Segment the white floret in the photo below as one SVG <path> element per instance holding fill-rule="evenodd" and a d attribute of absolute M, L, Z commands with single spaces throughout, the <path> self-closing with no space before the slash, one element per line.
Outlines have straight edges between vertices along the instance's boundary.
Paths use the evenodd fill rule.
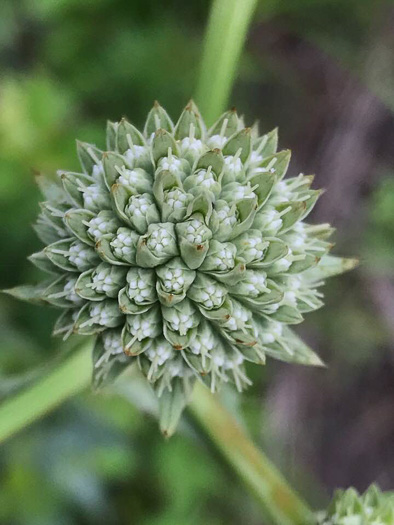
<path fill-rule="evenodd" d="M 193 318 L 193 314 L 181 313 L 175 310 L 174 311 L 169 322 L 171 329 L 178 332 L 182 335 L 186 335 L 187 331 L 192 328 L 194 323 Z"/>
<path fill-rule="evenodd" d="M 104 332 L 103 337 L 103 341 L 105 350 L 111 355 L 122 354 L 123 350 L 120 334 L 120 332 L 113 330 Z"/>
<path fill-rule="evenodd" d="M 169 267 L 164 275 L 163 288 L 168 292 L 174 292 L 176 293 L 182 290 L 185 284 L 185 281 L 182 269 L 179 268 L 171 269 Z"/>
<path fill-rule="evenodd" d="M 103 165 L 101 161 L 99 163 L 94 165 L 92 173 L 92 178 L 96 180 L 96 181 L 100 181 L 102 180 L 102 176 L 104 173 Z"/>
<path fill-rule="evenodd" d="M 247 242 L 248 244 L 246 252 L 247 252 L 248 256 L 249 259 L 259 261 L 257 260 L 263 259 L 262 258 L 264 254 L 264 248 L 265 248 L 262 241 L 260 237 L 249 237 Z"/>
<path fill-rule="evenodd" d="M 91 317 L 95 324 L 98 324 L 102 326 L 107 326 L 108 322 L 113 318 L 113 314 L 112 310 L 110 310 L 105 302 L 100 302 L 90 306 L 90 313 Z"/>
<path fill-rule="evenodd" d="M 84 203 L 84 207 L 89 209 L 94 208 L 100 208 L 100 205 L 102 197 L 102 188 L 97 184 L 92 184 L 84 188 L 82 192 Z"/>
<path fill-rule="evenodd" d="M 121 258 L 124 256 L 130 255 L 133 251 L 134 240 L 132 236 L 126 232 L 120 232 L 110 243 L 116 257 Z"/>
<path fill-rule="evenodd" d="M 85 267 L 89 263 L 90 259 L 91 253 L 88 247 L 84 243 L 76 241 L 70 247 L 68 254 L 69 261 L 79 269 Z"/>
<path fill-rule="evenodd" d="M 92 288 L 99 293 L 105 293 L 110 292 L 113 288 L 114 284 L 111 275 L 111 268 L 105 268 L 93 274 L 92 283 Z"/>
<path fill-rule="evenodd" d="M 128 203 L 127 210 L 132 218 L 134 216 L 139 217 L 145 217 L 149 207 L 153 204 L 153 200 L 150 194 L 144 194 L 142 195 L 135 195 L 130 198 Z"/>
<path fill-rule="evenodd" d="M 173 239 L 170 233 L 164 228 L 157 228 L 152 231 L 147 240 L 147 245 L 149 249 L 157 254 L 159 254 L 164 251 L 166 247 L 172 243 Z"/>
<path fill-rule="evenodd" d="M 65 298 L 68 300 L 72 302 L 79 303 L 82 299 L 77 295 L 75 291 L 75 287 L 76 279 L 68 279 L 68 280 L 64 287 Z"/>
<path fill-rule="evenodd" d="M 205 188 L 209 189 L 216 184 L 216 181 L 213 174 L 211 170 L 201 169 L 196 173 L 196 183 L 201 186 Z"/>
<path fill-rule="evenodd" d="M 209 354 L 209 352 L 213 350 L 215 345 L 215 341 L 212 332 L 209 330 L 205 330 L 203 334 L 200 334 L 190 342 L 189 347 L 193 354 L 198 355 L 205 354 Z"/>
<path fill-rule="evenodd" d="M 140 341 L 146 338 L 154 337 L 156 333 L 156 327 L 151 321 L 147 319 L 142 315 L 134 315 L 136 316 L 131 316 L 128 322 L 130 331 L 135 338 Z"/>
<path fill-rule="evenodd" d="M 176 174 L 180 171 L 182 171 L 181 169 L 182 165 L 181 160 L 172 155 L 170 156 L 164 157 L 160 159 L 159 163 L 159 167 L 164 170 L 171 172 L 172 174 Z"/>
<path fill-rule="evenodd" d="M 140 274 L 139 276 L 129 282 L 128 285 L 127 293 L 130 299 L 136 301 L 134 302 L 138 304 L 142 304 L 145 302 L 151 297 L 154 286 L 152 280 L 149 278 L 144 278 L 144 275 Z"/>
<path fill-rule="evenodd" d="M 136 185 L 140 180 L 140 174 L 135 170 L 125 169 L 125 168 L 121 170 L 121 174 L 118 179 L 117 182 L 123 185 L 132 187 Z"/>
<path fill-rule="evenodd" d="M 220 307 L 226 294 L 225 290 L 223 288 L 216 286 L 210 283 L 208 286 L 201 290 L 199 297 L 200 301 L 199 301 L 204 307 L 209 308 Z"/>
<path fill-rule="evenodd" d="M 232 200 L 237 201 L 241 199 L 245 199 L 249 198 L 251 199 L 256 197 L 256 195 L 249 184 L 245 185 L 246 186 L 238 185 L 236 188 L 232 193 Z"/>
<path fill-rule="evenodd" d="M 227 245 L 218 252 L 213 260 L 215 267 L 220 271 L 225 271 L 234 268 L 234 255 L 232 250 Z"/>
<path fill-rule="evenodd" d="M 243 169 L 243 165 L 241 159 L 236 155 L 234 156 L 230 155 L 226 155 L 224 159 L 226 172 L 231 174 L 234 175 L 238 175 L 242 170 Z"/>
<path fill-rule="evenodd" d="M 134 145 L 126 151 L 124 155 L 129 162 L 130 164 L 134 164 L 134 162 L 144 156 L 147 150 L 145 146 L 135 145 Z"/>
<path fill-rule="evenodd" d="M 174 189 L 165 193 L 164 201 L 171 207 L 171 208 L 176 209 L 184 208 L 187 204 L 189 199 L 188 195 L 184 193 L 184 192 L 177 188 Z"/>
<path fill-rule="evenodd" d="M 161 366 L 167 361 L 174 357 L 174 352 L 172 348 L 167 342 L 162 342 L 157 344 L 152 345 L 146 352 L 146 356 L 148 357 L 151 362 L 155 362 L 156 365 Z"/>
<path fill-rule="evenodd" d="M 204 149 L 204 145 L 202 141 L 193 137 L 193 138 L 189 137 L 185 137 L 185 138 L 181 140 L 180 145 L 181 152 L 183 155 L 188 152 L 189 152 L 195 155 L 198 155 L 202 153 Z"/>
<path fill-rule="evenodd" d="M 217 210 L 217 215 L 219 222 L 221 226 L 231 226 L 235 225 L 237 221 L 237 217 L 236 216 L 232 211 L 229 205 L 226 205 L 218 211 Z"/>
<path fill-rule="evenodd" d="M 222 149 L 227 141 L 227 137 L 220 135 L 214 135 L 209 138 L 207 143 L 210 148 L 215 149 L 215 148 Z"/>
<path fill-rule="evenodd" d="M 195 219 L 189 222 L 188 221 L 188 225 L 186 229 L 186 238 L 190 243 L 194 244 L 198 244 L 203 242 L 204 240 L 205 228 L 203 224 L 199 221 Z"/>

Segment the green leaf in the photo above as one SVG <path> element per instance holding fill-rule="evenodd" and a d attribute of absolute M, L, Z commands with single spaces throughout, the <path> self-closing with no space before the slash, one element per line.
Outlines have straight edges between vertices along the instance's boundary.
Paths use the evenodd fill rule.
<path fill-rule="evenodd" d="M 274 128 L 272 131 L 262 136 L 254 142 L 253 149 L 258 151 L 262 158 L 267 158 L 265 157 L 271 156 L 276 153 L 277 149 L 278 141 L 278 128 Z"/>
<path fill-rule="evenodd" d="M 43 294 L 47 287 L 51 284 L 52 280 L 47 280 L 35 285 L 23 285 L 15 287 L 10 289 L 2 290 L 2 292 L 14 297 L 20 300 L 28 302 L 35 304 L 47 304 L 46 300 L 43 298 Z"/>
<path fill-rule="evenodd" d="M 283 326 L 282 331 L 282 336 L 285 343 L 285 347 L 278 342 L 273 343 L 264 347 L 267 354 L 272 357 L 283 361 L 293 363 L 310 366 L 317 366 L 324 367 L 325 365 L 318 355 L 291 329 L 287 326 Z"/>
<path fill-rule="evenodd" d="M 173 155 L 179 155 L 178 148 L 176 143 L 172 135 L 166 130 L 159 128 L 155 133 L 153 139 L 151 148 L 153 161 L 157 164 L 160 159 L 167 156 L 170 150 Z"/>
<path fill-rule="evenodd" d="M 144 135 L 148 138 L 159 129 L 163 129 L 169 132 L 173 132 L 174 127 L 173 123 L 171 119 L 165 110 L 160 105 L 156 100 L 153 107 L 150 111 L 148 115 L 144 129 Z"/>
<path fill-rule="evenodd" d="M 250 155 L 252 146 L 251 145 L 251 128 L 244 128 L 238 132 L 233 135 L 226 143 L 223 148 L 223 155 L 230 155 L 234 156 L 240 148 L 242 150 L 240 157 L 242 163 L 246 163 Z"/>
<path fill-rule="evenodd" d="M 359 265 L 359 260 L 352 258 L 345 258 L 329 255 L 324 255 L 316 267 L 304 272 L 303 277 L 307 279 L 310 282 L 318 282 L 327 278 L 330 277 L 342 274 L 355 268 Z"/>
<path fill-rule="evenodd" d="M 122 156 L 112 151 L 108 151 L 103 154 L 102 161 L 103 161 L 104 177 L 107 188 L 110 189 L 113 184 L 115 183 L 119 176 L 119 173 L 116 168 L 117 166 L 120 170 L 125 164 L 125 160 Z"/>
<path fill-rule="evenodd" d="M 222 152 L 218 149 L 214 149 L 205 153 L 197 160 L 195 165 L 193 171 L 200 169 L 207 169 L 210 167 L 218 179 L 223 171 L 224 163 L 224 158 Z"/>
<path fill-rule="evenodd" d="M 234 108 L 222 114 L 212 127 L 210 128 L 209 132 L 209 136 L 218 135 L 222 133 L 224 137 L 230 137 L 234 134 L 239 130 L 240 121 L 235 108 Z"/>
<path fill-rule="evenodd" d="M 266 172 L 270 173 L 275 174 L 277 180 L 281 180 L 285 175 L 287 171 L 289 164 L 291 156 L 291 150 L 284 150 L 263 159 L 258 165 L 258 170 L 262 172 Z"/>
<path fill-rule="evenodd" d="M 129 149 L 131 145 L 136 145 L 141 146 L 145 145 L 145 140 L 143 136 L 136 127 L 135 127 L 124 118 L 120 122 L 117 129 L 116 138 L 116 143 L 117 149 L 122 155 Z"/>
<path fill-rule="evenodd" d="M 84 173 L 91 175 L 93 171 L 94 166 L 99 164 L 102 157 L 103 152 L 93 145 L 76 140 L 77 148 L 77 152 L 80 163 L 83 169 Z"/>
<path fill-rule="evenodd" d="M 183 382 L 180 378 L 176 378 L 172 384 L 172 390 L 165 389 L 159 399 L 159 419 L 160 429 L 164 436 L 168 438 L 174 434 L 183 411 L 187 402 L 187 396 L 184 390 Z"/>
<path fill-rule="evenodd" d="M 270 314 L 270 318 L 275 319 L 273 320 L 279 321 L 286 324 L 298 324 L 302 322 L 304 318 L 301 314 L 296 308 L 289 306 L 283 305 L 278 308 L 274 313 Z"/>
<path fill-rule="evenodd" d="M 40 251 L 32 254 L 28 258 L 36 267 L 45 272 L 54 274 L 59 273 L 59 268 L 50 261 L 44 251 Z"/>
<path fill-rule="evenodd" d="M 117 129 L 119 124 L 116 122 L 112 122 L 108 120 L 107 122 L 106 133 L 106 146 L 108 150 L 112 150 L 113 151 L 117 149 L 116 143 Z"/>
<path fill-rule="evenodd" d="M 174 136 L 176 140 L 180 140 L 184 138 L 189 137 L 191 132 L 191 125 L 193 128 L 194 138 L 199 139 L 204 138 L 205 132 L 205 126 L 202 120 L 201 116 L 195 103 L 191 100 L 185 108 L 182 113 L 175 127 Z"/>
<path fill-rule="evenodd" d="M 96 216 L 93 212 L 83 209 L 79 209 L 75 210 L 74 209 L 67 211 L 64 217 L 64 221 L 66 225 L 73 234 L 79 239 L 83 242 L 91 246 L 95 244 L 90 237 L 87 232 L 88 228 L 87 223 Z"/>

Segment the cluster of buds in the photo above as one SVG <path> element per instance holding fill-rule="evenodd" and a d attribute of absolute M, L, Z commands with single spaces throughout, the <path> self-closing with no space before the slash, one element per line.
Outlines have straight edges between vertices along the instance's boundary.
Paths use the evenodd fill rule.
<path fill-rule="evenodd" d="M 302 175 L 284 179 L 291 158 L 288 150 L 277 152 L 277 129 L 260 136 L 256 125 L 249 129 L 234 110 L 224 113 L 208 131 L 196 107 L 192 101 L 186 106 L 175 126 L 163 107 L 156 103 L 149 114 L 142 133 L 125 119 L 107 126 L 107 151 L 101 151 L 95 146 L 78 142 L 77 147 L 82 173 L 60 171 L 58 182 L 39 176 L 38 180 L 45 198 L 35 229 L 46 247 L 29 259 L 52 277 L 35 287 L 20 287 L 12 291 L 16 296 L 50 304 L 63 309 L 53 332 L 67 338 L 70 334 L 97 335 L 94 353 L 94 385 L 99 386 L 112 379 L 125 368 L 136 362 L 160 397 L 165 391 L 170 403 L 175 402 L 173 392 L 185 399 L 196 377 L 216 391 L 222 383 L 233 382 L 240 391 L 250 383 L 245 367 L 246 361 L 264 365 L 266 356 L 297 363 L 319 365 L 322 361 L 294 333 L 291 326 L 302 322 L 304 314 L 322 307 L 321 287 L 325 278 L 350 268 L 354 263 L 327 255 L 332 245 L 328 240 L 333 230 L 328 224 L 312 225 L 304 222 L 322 192 L 310 188 L 314 177 Z"/>
<path fill-rule="evenodd" d="M 392 525 L 394 522 L 394 492 L 381 492 L 377 485 L 371 485 L 364 494 L 360 495 L 355 489 L 351 488 L 344 491 L 340 490 L 336 491 L 328 510 L 323 512 L 318 517 L 318 525 Z"/>

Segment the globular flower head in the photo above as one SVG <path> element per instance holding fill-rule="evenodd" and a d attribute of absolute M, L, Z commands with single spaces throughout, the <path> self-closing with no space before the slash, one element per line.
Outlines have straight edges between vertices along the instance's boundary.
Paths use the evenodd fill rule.
<path fill-rule="evenodd" d="M 208 131 L 195 105 L 190 102 L 175 125 L 162 107 L 156 103 L 150 112 L 142 133 L 124 118 L 118 123 L 108 122 L 106 152 L 95 146 L 77 142 L 81 173 L 60 171 L 57 182 L 39 176 L 39 183 L 45 198 L 35 229 L 46 246 L 42 251 L 31 256 L 31 261 L 51 276 L 37 287 L 21 287 L 10 292 L 19 297 L 51 304 L 64 310 L 55 327 L 55 333 L 67 337 L 72 333 L 97 336 L 94 358 L 94 384 L 99 387 L 136 362 L 148 380 L 167 401 L 182 406 L 194 380 L 198 378 L 215 391 L 224 383 L 233 382 L 240 391 L 249 384 L 245 364 L 249 362 L 263 364 L 267 355 L 286 361 L 317 365 L 321 360 L 292 332 L 291 325 L 301 322 L 305 313 L 323 306 L 320 287 L 324 278 L 355 266 L 353 262 L 329 256 L 331 228 L 327 225 L 310 225 L 305 220 L 321 193 L 310 187 L 314 177 L 301 175 L 284 179 L 290 159 L 290 151 L 277 151 L 277 130 L 259 136 L 256 127 L 246 128 L 234 109 L 225 113 Z"/>
<path fill-rule="evenodd" d="M 365 493 L 360 495 L 355 489 L 351 488 L 344 491 L 340 490 L 336 491 L 333 499 L 327 511 L 323 511 L 318 518 L 318 525 L 390 525 L 394 523 L 394 492 L 381 492 L 377 485 L 371 485 Z"/>

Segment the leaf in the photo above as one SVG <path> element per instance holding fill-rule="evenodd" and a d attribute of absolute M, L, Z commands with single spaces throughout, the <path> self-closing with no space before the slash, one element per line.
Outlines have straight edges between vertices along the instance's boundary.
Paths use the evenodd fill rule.
<path fill-rule="evenodd" d="M 119 173 L 116 168 L 117 166 L 120 170 L 125 164 L 124 157 L 114 152 L 110 151 L 104 153 L 102 160 L 103 161 L 104 177 L 107 188 L 110 189 L 113 184 L 115 183 L 119 176 Z"/>
<path fill-rule="evenodd" d="M 167 156 L 170 149 L 173 154 L 177 156 L 179 154 L 177 145 L 173 137 L 169 132 L 164 129 L 158 129 L 155 133 L 153 139 L 151 148 L 153 160 L 157 164 L 160 159 Z"/>
<path fill-rule="evenodd" d="M 100 160 L 102 157 L 102 151 L 97 148 L 96 146 L 86 143 L 77 140 L 77 152 L 80 163 L 83 170 L 85 174 L 91 175 L 93 171 L 94 166 L 99 164 Z"/>
<path fill-rule="evenodd" d="M 145 146 L 145 141 L 141 133 L 130 123 L 124 118 L 120 122 L 117 129 L 116 140 L 117 150 L 123 155 L 130 147 L 132 145 Z"/>
<path fill-rule="evenodd" d="M 270 318 L 285 324 L 298 324 L 303 321 L 303 317 L 299 311 L 295 308 L 287 305 L 283 305 L 278 308 L 274 313 L 270 314 Z"/>
<path fill-rule="evenodd" d="M 66 225 L 69 229 L 78 239 L 87 244 L 94 247 L 94 241 L 89 237 L 88 232 L 88 228 L 87 223 L 96 216 L 93 212 L 83 209 L 72 209 L 67 212 L 64 216 L 64 221 Z"/>
<path fill-rule="evenodd" d="M 50 178 L 43 174 L 39 173 L 34 176 L 41 192 L 47 201 L 54 203 L 63 202 L 65 201 L 65 194 L 63 189 L 61 185 L 57 181 Z"/>
<path fill-rule="evenodd" d="M 28 258 L 36 267 L 43 271 L 50 273 L 55 274 L 59 273 L 59 268 L 50 261 L 44 251 L 40 251 L 32 254 Z"/>
<path fill-rule="evenodd" d="M 174 127 L 172 120 L 164 109 L 156 100 L 153 107 L 150 111 L 148 115 L 144 130 L 144 135 L 149 138 L 156 131 L 161 128 L 166 130 L 171 133 L 173 131 Z"/>
<path fill-rule="evenodd" d="M 182 113 L 175 127 L 174 134 L 176 141 L 190 136 L 191 126 L 193 126 L 194 130 L 194 138 L 199 139 L 204 138 L 205 131 L 205 127 L 198 109 L 194 102 L 191 100 L 185 108 Z"/>
<path fill-rule="evenodd" d="M 92 357 L 93 361 L 92 380 L 92 386 L 96 391 L 104 387 L 113 383 L 122 372 L 133 364 L 134 360 L 123 353 L 112 355 L 106 360 L 98 366 L 96 366 L 99 360 L 105 352 L 104 343 L 103 345 L 102 337 L 98 336 L 93 351 Z"/>
<path fill-rule="evenodd" d="M 159 399 L 159 419 L 160 429 L 164 436 L 168 438 L 174 434 L 183 411 L 187 402 L 187 396 L 184 389 L 183 381 L 179 378 L 176 378 L 172 383 L 172 390 L 170 391 L 166 389 Z"/>
<path fill-rule="evenodd" d="M 197 161 L 193 170 L 194 171 L 201 169 L 205 169 L 207 170 L 210 166 L 215 175 L 219 177 L 223 169 L 224 165 L 224 158 L 221 151 L 218 149 L 213 149 L 203 154 Z"/>
<path fill-rule="evenodd" d="M 230 155 L 234 156 L 240 148 L 242 150 L 240 157 L 242 163 L 246 163 L 250 155 L 251 151 L 251 128 L 245 128 L 238 132 L 233 135 L 226 143 L 223 148 L 223 155 Z"/>
<path fill-rule="evenodd" d="M 291 150 L 284 150 L 265 158 L 259 163 L 258 168 L 259 172 L 266 172 L 275 173 L 277 180 L 281 180 L 285 175 L 290 161 L 291 155 Z"/>
<path fill-rule="evenodd" d="M 36 285 L 23 285 L 15 287 L 10 289 L 2 290 L 2 292 L 20 300 L 21 300 L 35 304 L 48 304 L 42 296 L 44 292 L 48 286 L 54 280 L 50 279 L 42 282 Z"/>
<path fill-rule="evenodd" d="M 108 150 L 112 150 L 112 151 L 116 150 L 116 141 L 117 129 L 119 124 L 116 122 L 112 122 L 108 120 L 107 122 L 106 133 L 106 146 Z"/>
<path fill-rule="evenodd" d="M 316 366 L 325 367 L 324 363 L 316 353 L 292 330 L 288 326 L 283 326 L 283 330 L 282 333 L 285 340 L 287 351 L 277 342 L 264 348 L 268 356 L 269 355 L 277 359 L 288 362 L 311 366 Z"/>
<path fill-rule="evenodd" d="M 310 282 L 317 282 L 333 276 L 339 275 L 357 267 L 359 263 L 359 260 L 354 258 L 345 258 L 329 255 L 324 255 L 317 266 L 304 272 L 303 277 Z"/>
<path fill-rule="evenodd" d="M 217 135 L 223 132 L 223 136 L 229 137 L 238 131 L 239 119 L 236 111 L 237 110 L 233 109 L 222 114 L 209 130 L 209 136 Z M 225 125 L 224 131 L 222 128 L 226 120 L 227 120 L 226 127 Z"/>
<path fill-rule="evenodd" d="M 278 137 L 278 128 L 274 128 L 272 131 L 264 135 L 260 138 L 254 143 L 254 150 L 258 150 L 260 155 L 264 158 L 271 156 L 277 151 Z"/>

